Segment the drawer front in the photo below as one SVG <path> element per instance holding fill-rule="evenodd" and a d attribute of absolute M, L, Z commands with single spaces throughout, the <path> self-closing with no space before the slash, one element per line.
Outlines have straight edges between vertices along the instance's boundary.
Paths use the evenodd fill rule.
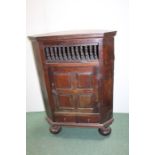
<path fill-rule="evenodd" d="M 74 122 L 75 124 L 76 120 L 76 117 L 74 116 L 55 116 L 55 122 Z"/>
<path fill-rule="evenodd" d="M 82 114 L 82 115 L 78 113 L 73 115 L 74 114 L 68 113 L 68 115 L 55 115 L 55 122 L 64 122 L 68 123 L 66 122 L 82 123 L 99 123 L 100 121 L 100 115 L 98 114 L 93 115 L 87 114 L 89 115 L 85 114 L 86 115 Z"/>
<path fill-rule="evenodd" d="M 77 118 L 77 122 L 80 123 L 99 123 L 100 121 L 100 116 L 98 115 L 94 115 L 96 116 L 78 116 Z"/>

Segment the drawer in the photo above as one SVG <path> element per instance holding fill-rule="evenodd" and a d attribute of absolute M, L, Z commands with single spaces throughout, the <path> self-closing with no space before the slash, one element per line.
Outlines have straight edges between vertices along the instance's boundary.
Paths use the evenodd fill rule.
<path fill-rule="evenodd" d="M 100 121 L 100 116 L 98 115 L 94 115 L 96 116 L 78 116 L 77 119 L 78 123 L 99 123 Z"/>
<path fill-rule="evenodd" d="M 55 116 L 55 122 L 76 122 L 76 120 L 75 116 Z"/>

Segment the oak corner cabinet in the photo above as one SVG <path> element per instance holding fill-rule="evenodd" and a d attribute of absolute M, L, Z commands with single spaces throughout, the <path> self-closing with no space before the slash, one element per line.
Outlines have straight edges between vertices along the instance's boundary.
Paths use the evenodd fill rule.
<path fill-rule="evenodd" d="M 29 39 L 31 40 L 38 72 L 40 84 L 47 116 L 47 120 L 50 125 L 50 132 L 57 135 L 61 130 L 62 126 L 90 127 L 98 128 L 99 133 L 103 135 L 109 135 L 111 132 L 110 124 L 113 122 L 113 92 L 114 58 L 114 37 L 117 31 L 103 31 L 97 30 L 95 31 L 81 31 L 54 33 L 35 36 L 30 36 Z"/>

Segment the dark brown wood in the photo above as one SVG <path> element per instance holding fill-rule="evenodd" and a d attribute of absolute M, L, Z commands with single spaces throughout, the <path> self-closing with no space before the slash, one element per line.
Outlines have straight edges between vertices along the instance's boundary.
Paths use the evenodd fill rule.
<path fill-rule="evenodd" d="M 61 126 L 66 126 L 95 127 L 99 128 L 99 133 L 103 135 L 107 135 L 111 133 L 111 128 L 107 127 L 112 123 L 113 119 L 113 81 L 114 59 L 114 38 L 116 31 L 111 32 L 105 31 L 93 31 L 89 32 L 77 32 L 65 34 L 57 33 L 46 35 L 33 36 L 29 37 L 32 42 L 38 72 L 46 111 L 48 116 L 47 120 L 51 125 L 50 131 L 53 133 L 57 133 L 61 130 Z"/>
<path fill-rule="evenodd" d="M 106 128 L 110 126 L 114 120 L 113 118 L 112 118 L 107 121 L 103 123 L 77 123 L 79 124 L 72 122 L 54 122 L 49 118 L 47 117 L 46 119 L 48 123 L 52 126 L 55 125 L 62 126 L 77 127 L 84 127 L 97 128 L 101 128 L 103 131 L 105 129 L 106 131 Z"/>

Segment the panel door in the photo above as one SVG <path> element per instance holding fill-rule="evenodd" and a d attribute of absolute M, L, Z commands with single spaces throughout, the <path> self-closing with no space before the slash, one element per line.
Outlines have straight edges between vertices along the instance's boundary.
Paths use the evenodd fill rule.
<path fill-rule="evenodd" d="M 98 66 L 64 66 L 66 67 L 60 66 L 52 66 L 50 67 L 49 68 L 49 76 L 51 87 L 51 93 L 54 101 L 55 111 L 56 114 L 59 114 L 67 112 L 73 113 L 76 115 L 79 113 L 90 113 L 88 114 L 95 113 L 99 113 L 99 86 L 98 88 L 99 83 L 99 79 L 97 79 L 98 70 Z"/>

